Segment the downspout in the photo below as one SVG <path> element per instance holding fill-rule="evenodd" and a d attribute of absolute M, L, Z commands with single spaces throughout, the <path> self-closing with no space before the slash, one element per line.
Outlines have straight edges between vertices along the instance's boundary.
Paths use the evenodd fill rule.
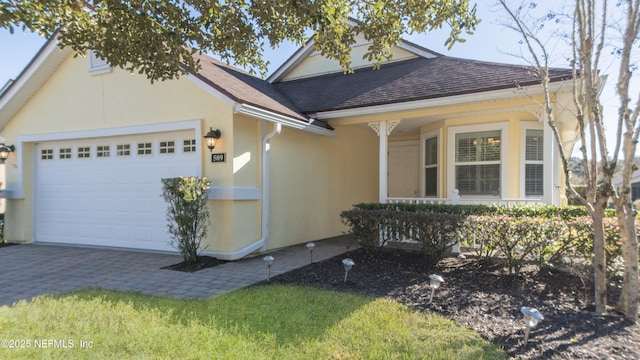
<path fill-rule="evenodd" d="M 262 138 L 261 157 L 262 162 L 261 169 L 261 237 L 256 244 L 261 244 L 260 251 L 265 251 L 267 248 L 267 244 L 269 232 L 269 201 L 270 179 L 270 142 L 273 137 L 278 136 L 281 132 L 282 125 L 276 122 L 273 131 L 267 134 Z"/>

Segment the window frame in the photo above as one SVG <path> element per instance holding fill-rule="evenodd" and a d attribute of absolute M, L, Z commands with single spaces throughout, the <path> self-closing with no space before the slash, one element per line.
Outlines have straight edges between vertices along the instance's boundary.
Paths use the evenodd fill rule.
<path fill-rule="evenodd" d="M 441 195 L 441 151 L 442 145 L 440 128 L 435 130 L 429 131 L 421 134 L 420 145 L 420 191 L 421 197 L 428 198 L 439 198 Z M 436 195 L 426 195 L 426 176 L 425 172 L 427 168 L 426 159 L 426 140 L 436 139 L 437 148 L 436 159 L 436 163 L 428 165 L 436 170 Z"/>
<path fill-rule="evenodd" d="M 544 129 L 544 124 L 538 121 L 525 121 L 527 122 L 522 122 L 520 130 L 520 141 L 521 145 L 520 150 L 520 197 L 528 199 L 540 199 L 542 202 L 547 196 L 549 190 L 547 184 L 548 171 L 552 170 L 548 164 L 546 146 L 550 146 L 547 143 L 547 138 Z M 541 164 L 543 170 L 542 187 L 543 191 L 542 195 L 526 195 L 526 164 Z M 526 142 L 527 130 L 538 130 L 543 132 L 542 138 L 543 140 L 543 160 L 541 161 L 526 160 Z"/>
<path fill-rule="evenodd" d="M 456 162 L 456 135 L 461 134 L 491 131 L 499 131 L 501 144 L 500 147 L 500 161 L 489 161 L 492 163 L 500 165 L 500 195 L 497 196 L 488 194 L 477 194 L 472 195 L 468 194 L 460 194 L 461 198 L 478 199 L 498 199 L 507 198 L 509 193 L 508 178 L 509 150 L 509 123 L 505 121 L 500 122 L 494 122 L 481 124 L 469 125 L 451 126 L 447 128 L 447 155 L 449 159 L 447 166 L 447 191 L 449 196 L 452 196 L 454 188 L 456 190 L 456 166 L 460 165 L 469 164 L 466 162 Z"/>

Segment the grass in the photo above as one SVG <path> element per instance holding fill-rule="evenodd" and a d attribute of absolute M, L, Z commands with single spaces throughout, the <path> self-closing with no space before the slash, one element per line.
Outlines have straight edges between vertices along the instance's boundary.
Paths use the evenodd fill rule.
<path fill-rule="evenodd" d="M 270 285 L 245 289 L 207 300 L 180 300 L 98 290 L 90 290 L 59 296 L 39 297 L 30 302 L 22 301 L 10 307 L 0 307 L 0 331 L 2 339 L 21 340 L 17 345 L 32 346 L 25 348 L 0 348 L 0 358 L 30 358 L 201 359 L 483 359 L 504 359 L 505 355 L 500 348 L 480 338 L 478 334 L 435 315 L 419 313 L 393 301 L 298 286 Z"/>

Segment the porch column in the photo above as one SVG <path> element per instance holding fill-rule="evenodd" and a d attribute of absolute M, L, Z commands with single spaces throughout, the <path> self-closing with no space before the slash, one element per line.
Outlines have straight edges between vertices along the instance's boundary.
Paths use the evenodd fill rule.
<path fill-rule="evenodd" d="M 561 165 L 558 158 L 559 154 L 553 132 L 547 120 L 547 116 L 545 114 L 541 119 L 544 125 L 543 130 L 544 152 L 543 156 L 544 160 L 543 170 L 544 178 L 544 182 L 543 186 L 544 192 L 544 203 L 552 205 L 560 205 L 560 197 L 559 190 L 560 186 L 559 181 L 559 173 Z"/>
<path fill-rule="evenodd" d="M 367 123 L 379 136 L 379 203 L 386 203 L 388 195 L 388 136 L 399 122 L 400 121 L 382 121 L 378 122 Z"/>

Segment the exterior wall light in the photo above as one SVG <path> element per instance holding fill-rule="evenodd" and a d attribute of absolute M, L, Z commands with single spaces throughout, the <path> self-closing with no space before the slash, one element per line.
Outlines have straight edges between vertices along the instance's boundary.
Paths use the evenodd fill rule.
<path fill-rule="evenodd" d="M 312 242 L 310 242 L 306 244 L 306 246 L 310 253 L 310 263 L 313 263 L 313 251 L 315 247 L 315 244 Z"/>
<path fill-rule="evenodd" d="M 4 164 L 5 160 L 7 160 L 10 154 L 10 153 L 15 151 L 15 147 L 14 145 L 10 145 L 0 144 L 0 164 Z"/>
<path fill-rule="evenodd" d="M 527 328 L 525 333 L 524 346 L 527 346 L 530 332 L 532 328 L 534 328 L 540 321 L 544 319 L 544 316 L 535 308 L 526 307 L 522 307 L 521 312 L 524 316 L 523 320 L 526 324 Z"/>
<path fill-rule="evenodd" d="M 436 289 L 438 289 L 444 281 L 443 277 L 439 275 L 433 274 L 429 276 L 430 281 L 429 285 L 431 289 L 431 294 L 430 298 L 429 303 L 431 303 Z"/>
<path fill-rule="evenodd" d="M 352 259 L 348 258 L 346 258 L 342 260 L 343 266 L 344 264 L 345 273 L 344 282 L 346 283 L 349 270 L 355 265 L 355 263 Z"/>
<path fill-rule="evenodd" d="M 264 259 L 263 259 L 268 268 L 267 281 L 270 281 L 270 277 L 271 267 L 273 263 L 274 259 L 274 257 L 269 255 L 267 256 L 265 256 Z"/>
<path fill-rule="evenodd" d="M 216 144 L 218 140 L 221 136 L 221 132 L 219 129 L 213 130 L 211 126 L 209 131 L 204 135 L 204 137 L 206 144 L 210 151 L 214 149 Z"/>

